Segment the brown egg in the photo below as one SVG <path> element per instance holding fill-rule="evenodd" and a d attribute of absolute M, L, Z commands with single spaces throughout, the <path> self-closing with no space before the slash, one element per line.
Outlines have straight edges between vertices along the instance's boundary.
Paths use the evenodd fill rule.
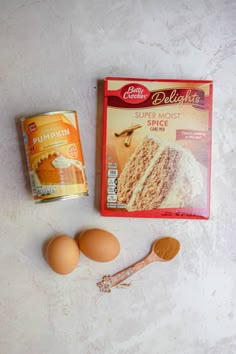
<path fill-rule="evenodd" d="M 118 239 L 111 233 L 107 231 L 100 229 L 90 229 L 85 231 L 84 231 L 79 235 L 77 240 L 80 250 L 89 258 L 95 261 L 102 262 L 107 262 L 112 260 L 117 257 L 120 251 L 120 245 Z"/>
<path fill-rule="evenodd" d="M 46 248 L 45 257 L 49 265 L 56 273 L 64 275 L 72 272 L 77 266 L 79 261 L 80 255 L 79 249 L 76 241 L 72 238 L 66 235 L 59 235 L 50 240 Z"/>

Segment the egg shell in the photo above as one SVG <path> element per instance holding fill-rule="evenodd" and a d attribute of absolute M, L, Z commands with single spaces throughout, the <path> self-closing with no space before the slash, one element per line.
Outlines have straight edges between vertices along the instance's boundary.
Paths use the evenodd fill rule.
<path fill-rule="evenodd" d="M 77 266 L 79 262 L 80 252 L 76 241 L 72 238 L 66 235 L 59 235 L 50 240 L 46 248 L 45 257 L 49 266 L 57 273 L 63 275 L 71 273 Z"/>
<path fill-rule="evenodd" d="M 119 255 L 120 249 L 120 245 L 118 239 L 111 233 L 105 230 L 94 228 L 96 229 L 91 229 L 84 231 L 79 235 L 78 240 L 78 244 L 81 252 L 89 258 L 95 261 L 100 262 L 108 262 L 114 259 Z"/>

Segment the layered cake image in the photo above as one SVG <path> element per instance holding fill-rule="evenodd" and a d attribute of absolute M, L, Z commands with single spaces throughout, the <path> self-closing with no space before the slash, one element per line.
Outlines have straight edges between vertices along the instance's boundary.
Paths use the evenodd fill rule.
<path fill-rule="evenodd" d="M 123 204 L 128 211 L 151 210 L 161 208 L 176 208 L 191 207 L 194 200 L 202 194 L 203 184 L 203 178 L 200 164 L 195 158 L 191 151 L 177 144 L 160 139 L 158 135 L 148 134 L 138 146 L 125 165 L 118 178 L 118 195 L 117 193 L 118 202 Z"/>
<path fill-rule="evenodd" d="M 75 160 L 71 160 L 66 158 L 62 155 L 60 155 L 56 152 L 50 154 L 46 154 L 42 156 L 34 163 L 33 167 L 36 174 L 39 180 L 42 185 L 67 184 L 84 184 L 84 179 L 82 165 L 79 161 Z"/>

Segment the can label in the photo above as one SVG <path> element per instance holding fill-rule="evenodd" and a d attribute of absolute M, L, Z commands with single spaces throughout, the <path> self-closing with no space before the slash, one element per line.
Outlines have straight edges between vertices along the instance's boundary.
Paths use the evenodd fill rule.
<path fill-rule="evenodd" d="M 37 201 L 43 201 L 49 199 L 64 197 L 71 197 L 88 194 L 88 187 L 85 172 L 84 161 L 79 131 L 77 113 L 73 111 L 65 111 L 61 112 L 56 112 L 41 114 L 36 116 L 25 118 L 21 120 L 25 148 L 33 198 Z"/>

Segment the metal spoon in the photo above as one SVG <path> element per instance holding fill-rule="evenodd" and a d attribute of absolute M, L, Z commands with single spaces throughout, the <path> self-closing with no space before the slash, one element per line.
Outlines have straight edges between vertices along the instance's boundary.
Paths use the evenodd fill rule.
<path fill-rule="evenodd" d="M 116 286 L 135 273 L 147 265 L 154 262 L 166 262 L 172 260 L 176 256 L 180 249 L 180 245 L 179 241 L 171 237 L 165 237 L 155 241 L 152 246 L 150 252 L 145 258 L 140 261 L 117 273 L 112 276 L 106 275 L 104 276 L 102 281 L 97 283 L 97 285 L 100 289 L 100 291 L 105 292 L 111 292 L 112 287 Z"/>

